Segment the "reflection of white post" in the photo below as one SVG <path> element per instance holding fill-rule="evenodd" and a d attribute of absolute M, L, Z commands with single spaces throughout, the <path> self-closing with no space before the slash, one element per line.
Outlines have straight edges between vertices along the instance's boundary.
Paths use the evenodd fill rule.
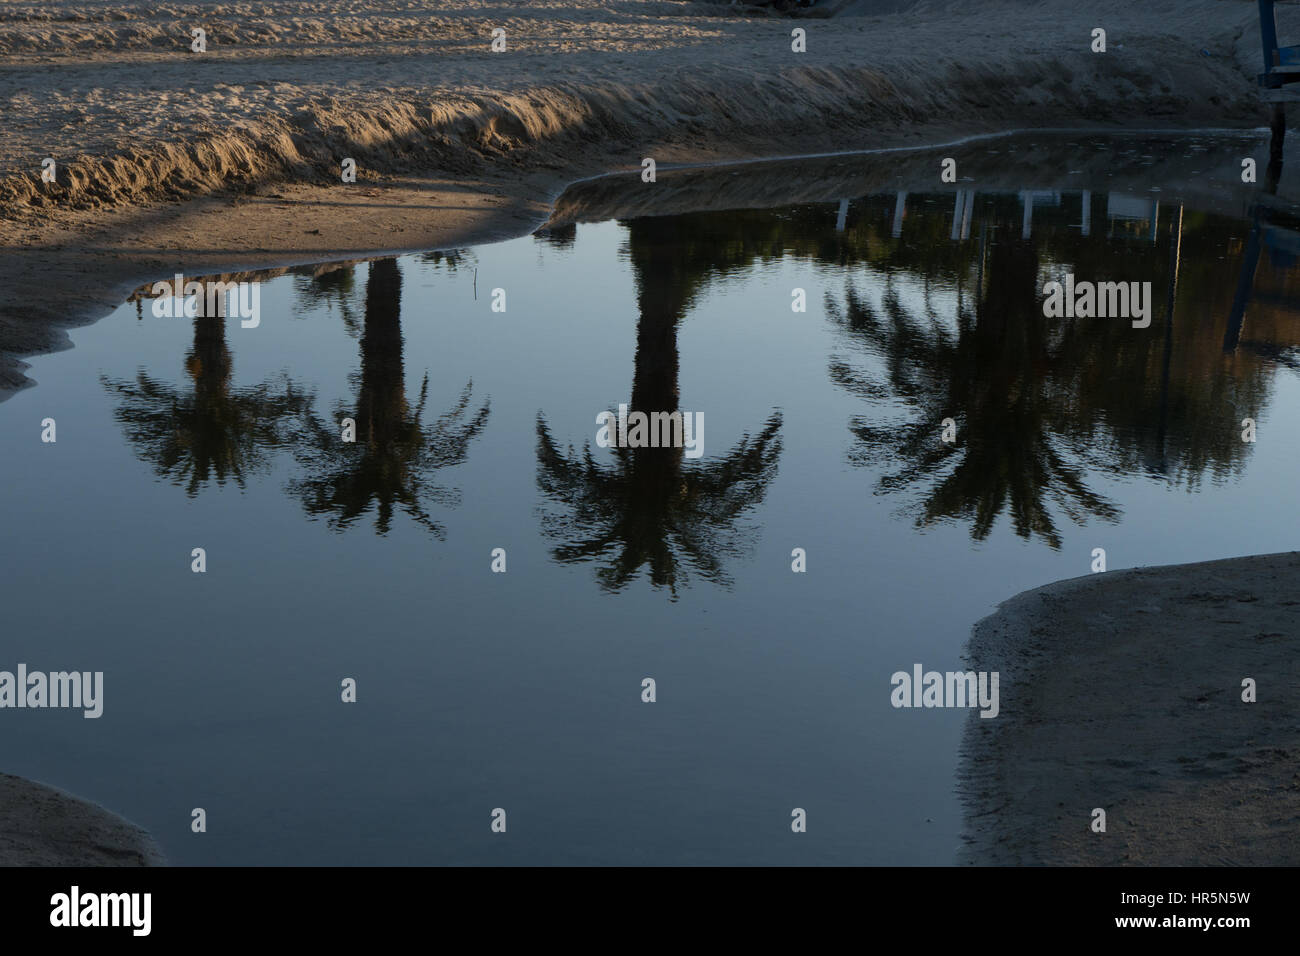
<path fill-rule="evenodd" d="M 988 226 L 987 221 L 982 224 L 979 251 L 979 261 L 976 297 L 977 304 L 983 297 L 984 293 L 983 289 L 987 246 L 987 236 Z"/>
<path fill-rule="evenodd" d="M 836 232 L 842 232 L 845 230 L 847 214 L 849 202 L 847 199 L 840 199 L 836 224 Z"/>
<path fill-rule="evenodd" d="M 1159 205 L 1158 201 L 1152 201 L 1151 207 L 1150 228 L 1150 241 L 1153 245 L 1156 242 L 1159 211 Z"/>
<path fill-rule="evenodd" d="M 956 194 L 952 227 L 949 238 L 954 241 L 960 238 L 964 240 L 969 238 L 970 221 L 974 196 L 974 190 L 959 190 Z"/>
<path fill-rule="evenodd" d="M 1032 193 L 1028 191 L 1022 191 L 1021 194 L 1023 205 L 1022 238 L 1027 239 L 1031 237 L 1032 221 L 1033 197 Z"/>
<path fill-rule="evenodd" d="M 1167 322 L 1171 324 L 1176 300 L 1176 296 L 1181 260 L 1181 239 L 1183 215 L 1183 207 L 1181 203 L 1177 208 L 1177 212 L 1174 221 L 1171 226 L 1171 262 L 1169 286 L 1167 309 Z"/>
<path fill-rule="evenodd" d="M 1090 235 L 1091 215 L 1091 193 L 1089 189 L 1082 192 L 1082 218 L 1081 223 L 1082 235 L 1086 237 Z"/>
<path fill-rule="evenodd" d="M 898 191 L 892 226 L 892 237 L 897 238 L 901 236 L 902 225 L 905 214 L 906 199 L 908 194 L 906 191 Z"/>

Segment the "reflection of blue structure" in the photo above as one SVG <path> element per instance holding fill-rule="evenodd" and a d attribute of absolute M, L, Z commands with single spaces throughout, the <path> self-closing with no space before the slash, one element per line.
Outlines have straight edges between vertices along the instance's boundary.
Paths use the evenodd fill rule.
<path fill-rule="evenodd" d="M 1107 239 L 1117 239 L 1136 234 L 1151 244 L 1157 241 L 1161 204 L 1155 197 L 1118 193 L 1105 193 Z M 1086 237 L 1091 235 L 1093 196 L 1092 190 L 1024 189 L 1015 194 L 993 190 L 981 194 L 987 196 L 1017 195 L 1022 205 L 1022 239 L 1032 239 L 1034 210 L 1072 206 L 1074 196 L 1079 200 L 1080 222 L 1070 224 Z M 950 240 L 969 240 L 978 192 L 972 189 L 955 191 Z M 893 239 L 901 237 L 909 193 L 898 190 L 891 222 Z M 848 210 L 848 200 L 841 200 L 836 221 L 836 232 L 844 231 Z M 1166 213 L 1172 207 L 1165 203 Z"/>
<path fill-rule="evenodd" d="M 1258 0 L 1260 19 L 1260 28 L 1265 71 L 1258 76 L 1262 99 L 1267 102 L 1279 103 L 1291 100 L 1300 100 L 1300 87 L 1290 86 L 1300 81 L 1300 46 L 1281 47 L 1278 42 L 1273 0 Z"/>
<path fill-rule="evenodd" d="M 1253 226 L 1247 241 L 1237 288 L 1224 341 L 1224 351 L 1234 351 L 1240 343 L 1246 308 L 1252 299 L 1266 304 L 1283 305 L 1289 308 L 1295 308 L 1295 298 L 1274 294 L 1255 293 L 1253 289 L 1254 280 L 1262 250 L 1268 248 L 1271 262 L 1283 268 L 1293 267 L 1300 259 L 1300 230 L 1291 227 L 1291 222 L 1284 226 L 1275 221 L 1281 215 L 1264 204 L 1256 203 L 1253 212 Z"/>
<path fill-rule="evenodd" d="M 1107 196 L 1106 218 L 1109 225 L 1107 238 L 1116 238 L 1116 224 L 1140 222 L 1147 226 L 1143 231 L 1150 242 L 1156 242 L 1160 205 L 1154 198 L 1110 192 Z M 1032 238 L 1033 216 L 1036 208 L 1061 207 L 1066 196 L 1078 195 L 1080 204 L 1080 221 L 1073 226 L 1080 229 L 1083 236 L 1091 236 L 1092 214 L 1092 192 L 1088 190 L 1041 190 L 1025 189 L 1018 193 L 1022 206 L 1022 239 Z M 975 190 L 957 190 L 955 200 L 950 238 L 957 241 L 970 238 L 971 222 L 977 194 Z M 900 237 L 908 193 L 900 191 L 897 195 L 892 233 L 895 238 Z"/>
<path fill-rule="evenodd" d="M 1151 198 L 1110 192 L 1107 197 L 1107 217 L 1111 227 L 1107 237 L 1114 237 L 1114 225 L 1115 221 L 1146 222 L 1149 227 L 1148 239 L 1154 243 L 1156 239 L 1159 216 L 1159 202 Z"/>
<path fill-rule="evenodd" d="M 1027 239 L 1031 237 L 1033 208 L 1036 203 L 1041 206 L 1059 206 L 1061 201 L 1061 192 L 1052 190 L 1022 190 L 1020 195 L 1023 205 L 1022 238 Z"/>

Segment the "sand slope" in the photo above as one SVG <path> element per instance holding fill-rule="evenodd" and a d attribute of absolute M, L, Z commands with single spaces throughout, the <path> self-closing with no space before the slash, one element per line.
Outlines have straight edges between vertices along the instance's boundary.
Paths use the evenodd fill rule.
<path fill-rule="evenodd" d="M 0 866 L 149 866 L 166 864 L 161 852 L 145 831 L 104 809 L 58 790 L 5 774 L 0 774 Z"/>
<path fill-rule="evenodd" d="M 349 155 L 371 176 L 436 167 L 467 170 L 492 160 L 567 161 L 582 143 L 617 144 L 634 163 L 643 144 L 761 135 L 786 147 L 843 126 L 865 147 L 904 124 L 970 119 L 1037 123 L 1163 118 L 1178 125 L 1258 120 L 1261 114 L 1237 65 L 1237 41 L 1254 17 L 1253 4 L 1206 0 L 1079 4 L 967 4 L 944 16 L 838 17 L 832 22 L 798 21 L 810 34 L 807 54 L 792 53 L 787 18 L 727 18 L 705 5 L 574 0 L 526 5 L 488 0 L 460 12 L 450 3 L 383 0 L 339 6 L 331 0 L 285 0 L 270 7 L 223 4 L 111 7 L 72 2 L 9 9 L 0 24 L 0 92 L 8 106 L 0 155 L 0 200 L 11 217 L 30 207 L 74 207 L 188 196 L 211 189 L 276 179 L 338 181 L 338 161 Z M 41 184 L 38 163 L 48 155 L 62 163 L 58 184 Z M 1106 25 L 1110 47 L 1104 55 L 1089 51 L 1091 29 Z M 189 31 L 198 25 L 208 32 L 208 52 L 189 51 Z M 489 52 L 491 30 L 506 29 L 507 52 Z"/>
<path fill-rule="evenodd" d="M 58 0 L 0 7 L 0 323 L 0 396 L 27 383 L 18 355 L 67 347 L 65 329 L 103 315 L 125 289 L 178 270 L 216 272 L 482 241 L 526 231 L 547 218 L 548 204 L 568 180 L 638 164 L 644 156 L 674 162 L 899 145 L 1012 127 L 1080 125 L 1257 126 L 1267 118 L 1250 83 L 1255 61 L 1255 5 L 1245 0 L 1098 0 L 1094 3 L 970 0 L 942 14 L 849 15 L 791 20 L 748 9 L 655 0 L 367 0 L 281 0 L 272 4 L 214 3 L 149 4 Z M 342 185 L 338 166 L 345 156 L 358 161 L 358 183 Z M 1108 32 L 1108 52 L 1090 52 L 1091 30 L 1101 24 Z M 791 52 L 792 24 L 808 30 L 808 52 Z M 207 30 L 207 53 L 189 51 L 193 27 Z M 491 30 L 506 29 L 507 52 L 490 52 Z M 41 160 L 56 159 L 56 182 L 40 181 Z"/>

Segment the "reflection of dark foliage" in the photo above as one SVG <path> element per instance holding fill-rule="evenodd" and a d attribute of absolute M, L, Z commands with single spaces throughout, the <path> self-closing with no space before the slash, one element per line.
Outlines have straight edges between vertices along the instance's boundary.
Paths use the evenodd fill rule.
<path fill-rule="evenodd" d="M 419 254 L 420 261 L 443 269 L 452 274 L 467 268 L 472 269 L 477 267 L 477 260 L 472 250 L 436 250 Z"/>
<path fill-rule="evenodd" d="M 140 458 L 151 462 L 157 475 L 185 488 L 191 498 L 212 481 L 222 486 L 229 479 L 244 488 L 246 476 L 267 465 L 267 450 L 288 443 L 292 420 L 310 406 L 311 395 L 298 390 L 288 378 L 278 385 L 267 383 L 237 390 L 231 386 L 233 363 L 225 338 L 224 317 L 201 317 L 194 319 L 194 341 L 184 364 L 193 384 L 190 389 L 178 388 L 139 371 L 134 381 L 102 380 L 105 386 L 123 399 L 114 414 Z"/>
<path fill-rule="evenodd" d="M 878 492 L 914 496 L 920 526 L 947 520 L 969 521 L 973 537 L 983 540 L 1004 511 L 1018 535 L 1061 546 L 1055 513 L 1082 524 L 1090 517 L 1117 521 L 1118 508 L 1089 488 L 1088 474 L 1141 475 L 1194 488 L 1206 472 L 1219 481 L 1241 468 L 1249 449 L 1229 424 L 1267 403 L 1268 368 L 1243 353 L 1225 362 L 1219 348 L 1232 286 L 1223 280 L 1237 265 L 1181 270 L 1172 317 L 1168 308 L 1176 261 L 1170 227 L 1153 244 L 1146 229 L 1137 240 L 1079 236 L 1076 209 L 1043 210 L 1030 240 L 1020 239 L 1017 197 L 981 196 L 972 241 L 952 241 L 949 199 L 938 205 L 914 196 L 902 239 L 858 237 L 858 248 L 872 249 L 871 264 L 887 278 L 879 307 L 849 284 L 840 303 L 828 296 L 828 310 L 844 332 L 843 342 L 866 361 L 835 355 L 828 371 L 833 382 L 872 404 L 872 412 L 852 421 L 854 463 L 895 469 L 878 480 Z M 1118 319 L 1046 319 L 1041 312 L 1041 268 L 1066 270 L 1084 277 L 1114 281 L 1152 281 L 1153 326 L 1141 331 Z M 1218 263 L 1233 225 L 1228 221 L 1190 212 L 1180 222 L 1182 259 Z M 957 308 L 951 316 L 936 315 L 929 292 L 934 285 L 957 291 Z M 898 287 L 906 276 L 921 288 L 921 306 L 906 308 Z M 943 418 L 955 419 L 959 437 L 951 446 L 939 440 Z M 900 404 L 910 412 L 905 422 L 895 422 Z M 1270 319 L 1265 335 L 1282 332 Z M 1105 198 L 1094 197 L 1094 209 L 1104 209 Z"/>
<path fill-rule="evenodd" d="M 889 383 L 883 387 L 842 362 L 832 362 L 831 377 L 838 384 L 864 396 L 895 395 L 918 412 L 909 422 L 893 425 L 858 417 L 850 427 L 858 443 L 850 457 L 855 463 L 873 465 L 888 460 L 901 461 L 902 469 L 879 480 L 882 493 L 924 488 L 918 526 L 948 519 L 969 519 L 973 538 L 985 540 L 1004 509 L 1020 537 L 1038 536 L 1056 549 L 1062 542 L 1048 504 L 1054 504 L 1078 523 L 1090 515 L 1111 521 L 1119 519 L 1119 509 L 1086 487 L 1083 466 L 1053 429 L 1072 415 L 1071 396 L 1034 375 L 1034 367 L 1049 359 L 1050 330 L 1044 323 L 1006 322 L 1006 302 L 990 309 L 983 321 L 968 313 L 959 317 L 955 332 L 932 320 L 919 320 L 903 308 L 895 291 L 886 292 L 880 313 L 849 290 L 843 311 L 833 306 L 832 313 L 852 334 L 868 338 L 884 358 Z M 951 445 L 940 440 L 939 422 L 955 417 L 960 441 Z"/>
<path fill-rule="evenodd" d="M 597 575 L 602 587 L 615 592 L 629 583 L 647 565 L 652 584 L 676 592 L 676 583 L 688 581 L 687 568 L 716 583 L 729 583 L 720 558 L 742 554 L 746 550 L 733 525 L 742 514 L 760 501 L 775 474 L 781 447 L 779 438 L 780 414 L 773 414 L 757 437 L 746 436 L 723 457 L 699 464 L 683 463 L 680 449 L 614 449 L 614 462 L 607 466 L 597 463 L 587 447 L 580 454 L 558 450 L 543 419 L 538 416 L 538 484 L 544 493 L 567 506 L 563 514 L 547 516 L 546 533 L 565 542 L 551 553 L 562 563 L 603 561 Z"/>
<path fill-rule="evenodd" d="M 295 276 L 294 290 L 299 312 L 322 306 L 332 309 L 337 307 L 347 330 L 353 336 L 358 335 L 360 331 L 355 308 L 355 266 L 349 265 L 310 274 Z"/>
<path fill-rule="evenodd" d="M 361 340 L 361 369 L 356 407 L 336 409 L 336 422 L 324 422 L 313 414 L 306 416 L 296 454 L 311 475 L 290 485 L 310 515 L 328 517 L 331 527 L 342 532 L 373 508 L 377 532 L 387 534 L 395 511 L 402 511 L 441 540 L 446 531 L 430 514 L 429 505 L 455 506 L 458 494 L 430 480 L 431 472 L 465 461 L 470 443 L 485 428 L 490 411 L 486 402 L 478 409 L 471 408 L 472 383 L 466 386 L 457 403 L 430 426 L 423 422 L 428 390 L 428 376 L 423 379 L 415 406 L 409 404 L 405 390 L 400 317 L 400 276 L 395 259 L 371 262 L 366 291 L 364 329 Z M 347 416 L 356 420 L 356 442 L 342 442 L 338 422 Z"/>
<path fill-rule="evenodd" d="M 596 577 L 607 590 L 621 590 L 646 566 L 653 586 L 668 588 L 675 599 L 677 583 L 686 583 L 690 571 L 713 583 L 730 584 L 721 559 L 746 552 L 748 537 L 735 525 L 744 513 L 760 502 L 774 477 L 780 453 L 780 413 L 774 413 L 756 437 L 745 436 L 725 456 L 686 461 L 680 448 L 615 448 L 611 465 L 598 464 L 589 449 L 560 451 L 541 415 L 538 419 L 538 485 L 552 501 L 565 505 L 562 514 L 549 514 L 542 523 L 547 534 L 564 542 L 551 553 L 561 563 L 602 561 Z M 636 281 L 639 316 L 630 410 L 648 412 L 679 412 L 678 326 L 706 277 L 728 269 L 736 259 L 748 255 L 731 244 L 703 242 L 692 224 L 675 219 L 639 219 L 628 223 L 628 253 Z"/>
<path fill-rule="evenodd" d="M 534 240 L 559 250 L 569 250 L 574 246 L 576 238 L 576 224 L 570 223 L 556 227 L 539 229 L 533 233 Z"/>

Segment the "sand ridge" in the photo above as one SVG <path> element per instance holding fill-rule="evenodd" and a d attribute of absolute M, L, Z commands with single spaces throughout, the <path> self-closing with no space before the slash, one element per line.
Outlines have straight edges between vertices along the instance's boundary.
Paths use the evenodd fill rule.
<path fill-rule="evenodd" d="M 794 20 L 748 9 L 664 0 L 480 0 L 471 6 L 446 0 L 285 0 L 273 3 L 120 4 L 58 0 L 47 4 L 6 4 L 0 12 L 0 330 L 0 398 L 29 383 L 19 356 L 69 346 L 66 329 L 98 318 L 149 276 L 244 269 L 467 244 L 522 234 L 547 219 L 549 203 L 572 179 L 639 164 L 644 155 L 669 163 L 946 141 L 964 133 L 1037 126 L 1258 126 L 1267 118 L 1253 90 L 1255 6 L 1243 0 L 1100 0 L 1086 10 L 1066 1 L 937 3 L 889 16 L 850 15 Z M 189 29 L 206 23 L 208 52 L 191 54 Z M 1108 29 L 1108 53 L 1090 52 L 1091 30 L 1100 23 Z M 357 160 L 358 183 L 342 184 L 338 166 L 345 156 Z M 808 31 L 808 53 L 791 52 L 792 23 Z M 507 29 L 507 52 L 491 53 L 491 28 Z M 41 162 L 56 160 L 55 183 L 41 181 Z"/>

